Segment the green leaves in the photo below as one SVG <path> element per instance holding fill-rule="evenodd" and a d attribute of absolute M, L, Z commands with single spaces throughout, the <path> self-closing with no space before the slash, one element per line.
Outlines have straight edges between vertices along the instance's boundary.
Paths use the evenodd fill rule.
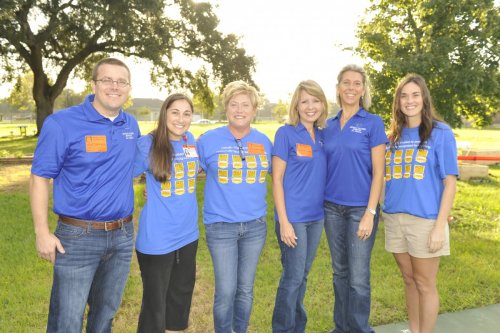
<path fill-rule="evenodd" d="M 366 19 L 359 24 L 357 53 L 368 60 L 368 71 L 374 87 L 372 111 L 382 115 L 388 121 L 391 110 L 393 92 L 398 80 L 406 74 L 412 72 L 418 73 L 424 76 L 428 83 L 436 109 L 452 126 L 460 126 L 463 120 L 473 121 L 475 126 L 483 126 L 491 123 L 493 113 L 498 110 L 500 91 L 499 71 L 500 51 L 500 28 L 499 9 L 492 0 L 459 0 L 455 1 L 435 0 L 401 1 L 384 0 L 373 1 L 366 14 Z"/>
<path fill-rule="evenodd" d="M 146 60 L 152 64 L 153 81 L 168 87 L 190 88 L 195 93 L 200 91 L 207 101 L 208 82 L 224 85 L 233 80 L 242 79 L 250 82 L 255 65 L 255 59 L 247 55 L 245 50 L 239 46 L 239 39 L 233 35 L 225 35 L 217 31 L 218 21 L 210 3 L 199 3 L 192 0 L 125 0 L 103 1 L 87 0 L 75 1 L 43 1 L 22 0 L 18 1 L 3 1 L 0 13 L 0 66 L 10 77 L 21 68 L 28 65 L 34 76 L 33 98 L 37 107 L 37 123 L 40 128 L 46 116 L 52 112 L 55 99 L 63 90 L 71 73 L 85 78 L 96 59 L 110 54 L 117 53 Z M 196 73 L 200 69 L 206 74 L 202 81 L 205 85 L 190 80 L 199 79 L 200 75 Z"/>

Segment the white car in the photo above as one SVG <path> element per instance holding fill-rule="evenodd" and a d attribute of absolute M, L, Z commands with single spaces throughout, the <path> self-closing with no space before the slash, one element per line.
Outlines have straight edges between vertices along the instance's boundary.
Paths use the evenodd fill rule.
<path fill-rule="evenodd" d="M 191 122 L 193 123 L 191 124 L 213 124 L 217 122 L 212 120 L 206 119 L 200 119 L 196 121 Z"/>

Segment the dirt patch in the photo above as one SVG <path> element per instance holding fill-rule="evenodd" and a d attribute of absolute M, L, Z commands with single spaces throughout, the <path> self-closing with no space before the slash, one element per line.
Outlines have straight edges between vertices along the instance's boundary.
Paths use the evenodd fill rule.
<path fill-rule="evenodd" d="M 27 164 L 0 164 L 0 192 L 27 192 L 28 190 L 31 165 Z"/>

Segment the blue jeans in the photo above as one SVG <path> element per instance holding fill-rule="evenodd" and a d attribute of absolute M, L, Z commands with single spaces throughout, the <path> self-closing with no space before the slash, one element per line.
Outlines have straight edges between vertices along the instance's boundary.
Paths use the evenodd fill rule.
<path fill-rule="evenodd" d="M 129 222 L 120 229 L 109 231 L 78 227 L 65 224 L 59 221 L 55 233 L 61 242 L 65 250 L 65 254 L 57 253 L 54 268 L 54 274 L 47 328 L 47 332 L 60 332 L 69 333 L 82 331 L 83 317 L 87 302 L 89 307 L 86 332 L 111 332 L 113 318 L 120 305 L 123 291 L 128 277 L 132 253 L 134 234 L 133 223 Z"/>
<path fill-rule="evenodd" d="M 283 270 L 277 292 L 272 321 L 272 330 L 276 333 L 301 333 L 305 332 L 307 317 L 303 302 L 305 294 L 308 274 L 312 265 L 321 236 L 324 224 L 324 220 L 318 221 L 292 224 L 297 240 L 297 245 L 293 248 L 286 245 L 281 239 L 279 222 L 275 223 L 276 234 L 281 250 L 281 261 Z"/>
<path fill-rule="evenodd" d="M 377 213 L 374 219 L 373 231 L 367 240 L 360 240 L 356 234 L 360 221 L 366 210 L 366 206 L 358 207 L 340 205 L 325 201 L 325 229 L 332 259 L 333 277 L 333 285 L 335 296 L 334 312 L 333 317 L 335 324 L 335 333 L 345 333 L 349 332 L 364 333 L 374 332 L 369 324 L 371 291 L 370 284 L 370 266 L 371 252 L 374 244 L 379 215 L 379 207 L 377 207 Z"/>
<path fill-rule="evenodd" d="M 239 223 L 231 223 L 221 222 L 206 225 L 206 240 L 213 261 L 215 280 L 215 292 L 213 309 L 215 333 L 243 333 L 247 331 L 253 300 L 253 288 L 257 264 L 266 239 L 267 229 L 265 216 L 255 220 Z"/>

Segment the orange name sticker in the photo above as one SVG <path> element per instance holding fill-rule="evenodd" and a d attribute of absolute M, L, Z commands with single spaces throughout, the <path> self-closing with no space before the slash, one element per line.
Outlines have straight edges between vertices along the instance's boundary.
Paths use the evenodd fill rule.
<path fill-rule="evenodd" d="M 311 145 L 297 143 L 296 146 L 296 148 L 297 156 L 306 157 L 312 157 L 312 149 Z"/>
<path fill-rule="evenodd" d="M 255 154 L 260 155 L 265 154 L 264 144 L 250 143 L 250 142 L 246 145 L 248 145 L 248 153 L 251 154 Z"/>
<path fill-rule="evenodd" d="M 86 152 L 107 152 L 107 149 L 106 136 L 102 135 L 97 135 L 93 136 L 91 135 L 87 135 L 89 136 L 85 136 Z"/>

